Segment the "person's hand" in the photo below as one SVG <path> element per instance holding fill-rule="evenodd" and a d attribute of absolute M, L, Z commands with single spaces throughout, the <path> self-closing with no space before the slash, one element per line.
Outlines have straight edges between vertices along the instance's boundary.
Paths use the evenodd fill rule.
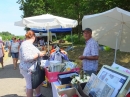
<path fill-rule="evenodd" d="M 80 61 L 81 60 L 85 59 L 85 56 L 79 56 Z"/>
<path fill-rule="evenodd" d="M 40 57 L 44 56 L 45 54 L 46 53 L 40 52 Z"/>
<path fill-rule="evenodd" d="M 8 53 L 9 54 L 11 54 L 10 50 Z"/>

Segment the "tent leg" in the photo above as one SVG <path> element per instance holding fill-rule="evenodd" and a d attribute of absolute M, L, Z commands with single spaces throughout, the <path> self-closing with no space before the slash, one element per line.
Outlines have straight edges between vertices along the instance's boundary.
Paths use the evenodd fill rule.
<path fill-rule="evenodd" d="M 47 29 L 48 36 L 47 41 L 47 43 L 48 53 L 49 55 L 49 29 Z"/>
<path fill-rule="evenodd" d="M 115 53 L 114 62 L 116 62 L 116 60 L 117 50 L 118 40 L 118 36 L 116 39 L 116 44 Z"/>
<path fill-rule="evenodd" d="M 116 62 L 117 53 L 118 45 L 118 39 L 121 33 L 121 31 L 123 27 L 122 23 L 118 34 L 116 40 L 116 44 L 115 53 L 114 62 Z"/>
<path fill-rule="evenodd" d="M 71 32 L 71 37 L 72 47 L 73 49 L 73 42 L 72 31 Z"/>

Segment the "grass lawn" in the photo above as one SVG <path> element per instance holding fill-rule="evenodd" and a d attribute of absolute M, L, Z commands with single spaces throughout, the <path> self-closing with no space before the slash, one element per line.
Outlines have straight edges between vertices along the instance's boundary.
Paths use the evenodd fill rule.
<path fill-rule="evenodd" d="M 114 52 L 116 52 L 112 49 L 109 51 L 99 51 L 99 71 L 100 69 L 103 65 L 110 65 L 111 66 L 114 61 Z M 123 52 L 117 51 L 117 58 L 116 63 L 121 65 L 127 68 L 130 68 L 130 53 Z M 74 47 L 74 49 L 68 52 L 69 59 L 74 60 L 75 60 L 76 64 L 77 62 L 79 66 L 81 64 L 81 60 L 78 59 L 78 56 L 82 55 L 84 48 L 84 46 L 80 45 L 78 45 Z"/>

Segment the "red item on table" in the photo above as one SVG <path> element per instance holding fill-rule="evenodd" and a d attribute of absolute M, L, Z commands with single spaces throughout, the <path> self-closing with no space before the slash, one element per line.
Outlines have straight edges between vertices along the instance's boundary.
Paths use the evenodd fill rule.
<path fill-rule="evenodd" d="M 71 97 L 80 97 L 76 94 Z"/>
<path fill-rule="evenodd" d="M 126 97 L 130 97 L 130 91 L 126 96 Z"/>
<path fill-rule="evenodd" d="M 45 67 L 45 70 L 46 76 L 49 82 L 54 82 L 58 80 L 58 74 L 62 74 L 72 72 L 79 72 L 80 70 L 80 68 L 76 68 L 69 70 L 71 71 L 65 72 L 49 72 Z"/>
<path fill-rule="evenodd" d="M 61 97 L 69 97 L 65 94 L 61 94 Z"/>

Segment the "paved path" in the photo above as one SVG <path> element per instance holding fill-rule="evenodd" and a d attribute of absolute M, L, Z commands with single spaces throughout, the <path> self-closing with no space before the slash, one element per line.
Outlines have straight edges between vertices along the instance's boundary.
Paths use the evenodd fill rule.
<path fill-rule="evenodd" d="M 0 97 L 26 97 L 25 90 L 25 80 L 22 76 L 19 71 L 19 69 L 15 70 L 13 70 L 12 59 L 10 58 L 8 58 L 4 64 L 5 65 L 4 69 L 1 69 L 1 65 L 0 67 Z M 41 93 L 47 97 L 52 97 L 52 93 L 51 86 L 47 88 L 42 87 L 41 90 L 43 92 Z"/>

